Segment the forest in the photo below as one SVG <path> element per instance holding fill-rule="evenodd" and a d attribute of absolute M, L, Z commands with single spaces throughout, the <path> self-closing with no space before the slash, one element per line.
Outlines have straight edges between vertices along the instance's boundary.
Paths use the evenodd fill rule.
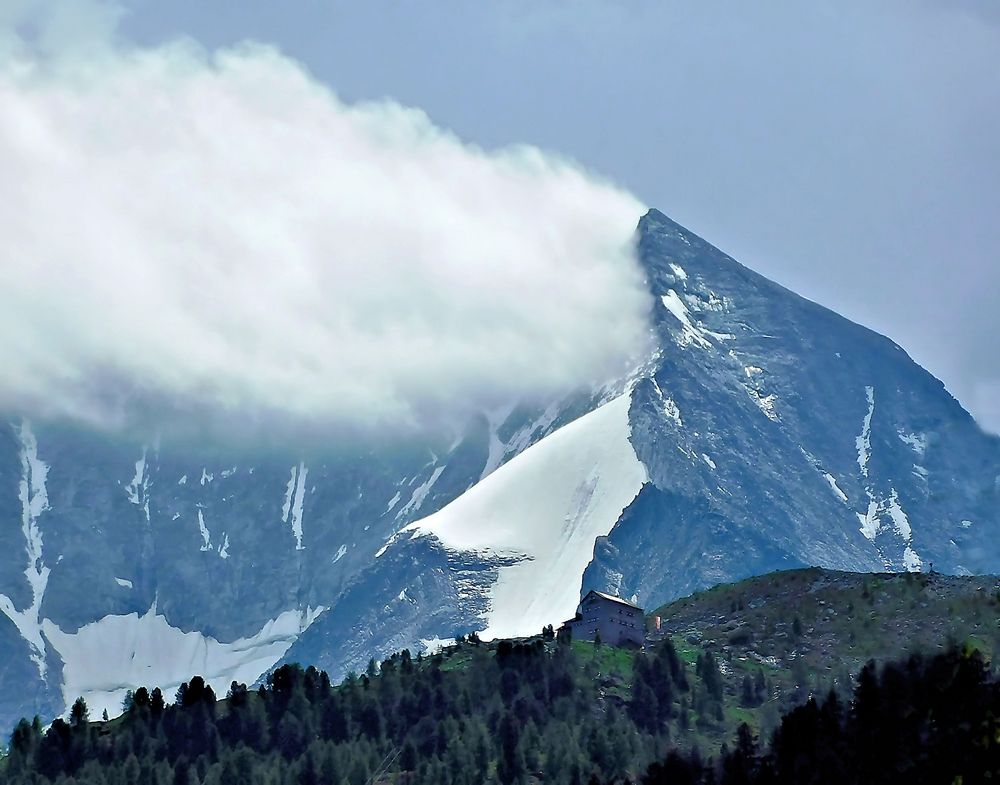
<path fill-rule="evenodd" d="M 646 651 L 631 654 L 582 642 L 564 644 L 547 634 L 529 641 L 483 644 L 473 637 L 434 657 L 414 656 L 405 650 L 334 686 L 323 671 L 291 665 L 278 667 L 257 690 L 235 682 L 221 699 L 197 675 L 170 696 L 143 687 L 130 694 L 122 717 L 93 721 L 82 699 L 46 729 L 38 719 L 18 723 L 0 766 L 1 780 L 12 785 L 293 785 L 393 783 L 412 785 L 650 783 L 741 785 L 763 783 L 962 783 L 996 782 L 1000 776 L 1000 682 L 979 653 L 968 647 L 863 668 L 849 692 L 809 697 L 786 713 L 767 739 L 743 723 L 732 739 L 710 749 L 698 746 L 696 729 L 717 723 L 723 703 L 720 663 L 707 651 L 692 664 L 681 659 L 669 639 Z M 744 679 L 739 699 L 745 703 L 767 700 L 767 679 Z M 633 665 L 627 684 L 605 678 L 626 653 Z"/>

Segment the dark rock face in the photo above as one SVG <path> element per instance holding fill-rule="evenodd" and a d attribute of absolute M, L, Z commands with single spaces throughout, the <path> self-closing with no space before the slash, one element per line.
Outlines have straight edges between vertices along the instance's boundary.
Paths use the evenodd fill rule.
<path fill-rule="evenodd" d="M 633 445 L 651 480 L 595 551 L 583 588 L 616 589 L 652 605 L 714 583 L 797 565 L 815 565 L 859 571 L 929 569 L 961 574 L 995 571 L 1000 563 L 999 439 L 985 434 L 937 380 L 918 366 L 896 344 L 758 276 L 654 210 L 639 223 L 639 254 L 654 294 L 664 299 L 655 316 L 661 354 L 652 375 L 636 384 L 630 415 Z"/>
<path fill-rule="evenodd" d="M 280 658 L 323 666 L 336 678 L 394 650 L 481 628 L 499 575 L 517 559 L 509 555 L 449 549 L 433 537 L 391 539 L 401 528 L 446 506 L 489 473 L 608 398 L 601 390 L 539 408 L 519 407 L 471 422 L 462 437 L 437 444 L 415 437 L 364 448 L 238 450 L 149 438 L 145 443 L 72 426 L 5 418 L 0 440 L 0 728 L 34 712 L 50 719 L 75 698 L 74 690 L 93 689 L 93 699 L 139 683 L 154 684 L 163 663 L 122 673 L 119 683 L 100 671 L 101 650 L 56 646 L 66 635 L 152 609 L 172 632 L 154 645 L 220 681 L 223 693 L 233 672 L 250 681 Z M 652 319 L 659 350 L 633 377 L 616 385 L 630 391 L 631 444 L 649 479 L 594 547 L 593 562 L 574 581 L 654 606 L 701 587 L 779 568 L 808 564 L 858 571 L 920 569 L 957 573 L 1000 572 L 1000 439 L 985 434 L 944 388 L 892 342 L 760 277 L 653 210 L 638 225 L 638 252 L 657 303 Z M 275 633 L 273 621 L 294 610 L 298 627 Z M 199 654 L 217 642 L 229 647 L 223 658 Z M 134 644 L 108 632 L 108 652 Z M 183 633 L 201 635 L 197 647 Z"/>
<path fill-rule="evenodd" d="M 488 591 L 497 579 L 498 568 L 511 560 L 484 558 L 480 555 L 448 552 L 426 538 L 404 541 L 397 547 L 387 549 L 378 564 L 367 570 L 339 597 L 336 606 L 301 635 L 284 658 L 288 662 L 322 662 L 338 677 L 362 673 L 373 656 L 378 660 L 388 653 L 409 648 L 415 653 L 438 641 L 448 643 L 456 636 L 477 629 L 481 618 L 488 609 Z"/>

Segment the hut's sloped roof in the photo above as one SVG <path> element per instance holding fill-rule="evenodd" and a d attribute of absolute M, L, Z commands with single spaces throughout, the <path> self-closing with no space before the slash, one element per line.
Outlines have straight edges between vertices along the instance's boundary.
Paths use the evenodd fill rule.
<path fill-rule="evenodd" d="M 636 610 L 643 611 L 641 607 L 633 603 L 627 601 L 619 597 L 594 590 L 592 590 L 584 597 L 584 601 L 592 595 L 594 595 L 600 598 L 617 603 Z"/>

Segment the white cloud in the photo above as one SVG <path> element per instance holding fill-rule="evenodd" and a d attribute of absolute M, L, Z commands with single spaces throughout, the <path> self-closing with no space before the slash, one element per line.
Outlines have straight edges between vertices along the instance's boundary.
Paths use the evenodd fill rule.
<path fill-rule="evenodd" d="M 422 112 L 387 101 L 347 106 L 294 62 L 258 44 L 213 53 L 179 41 L 156 49 L 104 48 L 85 57 L 49 57 L 11 47 L 0 71 L 0 406 L 111 422 L 123 416 L 122 395 L 178 400 L 230 411 L 271 412 L 332 422 L 394 424 L 520 396 L 548 395 L 615 376 L 645 348 L 648 299 L 629 242 L 642 207 L 632 196 L 532 147 L 485 152 L 436 127 Z"/>

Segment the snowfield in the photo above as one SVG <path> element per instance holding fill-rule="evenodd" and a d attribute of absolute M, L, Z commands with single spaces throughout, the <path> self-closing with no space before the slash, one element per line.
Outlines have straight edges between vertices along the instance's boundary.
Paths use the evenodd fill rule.
<path fill-rule="evenodd" d="M 233 680 L 251 684 L 277 662 L 297 638 L 325 609 L 321 607 L 301 611 L 290 610 L 269 621 L 254 636 L 224 643 L 196 631 L 185 632 L 170 625 L 154 604 L 145 614 L 111 615 L 86 625 L 73 633 L 65 633 L 49 620 L 43 620 L 44 635 L 64 662 L 62 693 L 67 711 L 77 697 L 84 697 L 94 718 L 106 710 L 111 718 L 120 714 L 126 691 L 137 686 L 160 687 L 169 702 L 180 685 L 195 675 L 201 675 L 220 697 L 225 695 Z"/>
<path fill-rule="evenodd" d="M 485 619 L 484 639 L 520 636 L 539 632 L 545 624 L 557 624 L 574 613 L 579 600 L 582 573 L 593 556 L 595 539 L 608 533 L 648 478 L 630 443 L 629 407 L 632 396 L 627 392 L 560 429 L 509 461 L 441 510 L 402 529 L 416 536 L 435 536 L 447 549 L 520 558 L 516 564 L 500 568 L 498 580 L 490 592 L 490 609 Z"/>

